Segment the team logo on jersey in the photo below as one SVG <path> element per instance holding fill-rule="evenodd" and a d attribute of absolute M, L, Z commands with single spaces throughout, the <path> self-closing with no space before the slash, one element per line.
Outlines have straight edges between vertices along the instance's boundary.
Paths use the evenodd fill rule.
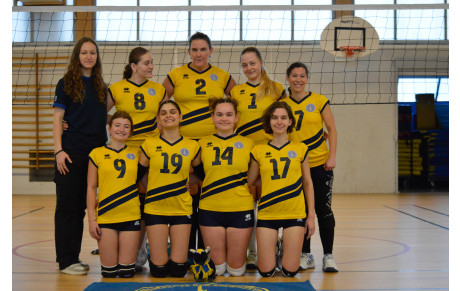
<path fill-rule="evenodd" d="M 155 89 L 151 88 L 148 89 L 148 94 L 152 96 L 156 95 L 156 93 Z"/>
<path fill-rule="evenodd" d="M 127 158 L 131 160 L 134 160 L 135 159 L 135 155 L 131 153 L 129 153 L 128 155 L 127 153 Z"/>
<path fill-rule="evenodd" d="M 252 218 L 251 214 L 246 214 L 245 219 L 245 221 L 251 221 L 252 219 Z"/>
<path fill-rule="evenodd" d="M 266 152 L 265 157 L 268 158 L 272 157 L 271 154 L 271 152 Z"/>
<path fill-rule="evenodd" d="M 289 158 L 293 159 L 297 157 L 297 153 L 294 151 L 292 150 L 287 153 L 287 154 Z"/>
<path fill-rule="evenodd" d="M 235 142 L 234 146 L 236 147 L 234 148 L 241 149 L 244 147 L 243 143 L 239 142 Z"/>
<path fill-rule="evenodd" d="M 208 142 L 206 146 L 208 147 L 212 147 L 213 145 L 213 143 L 212 142 Z"/>
<path fill-rule="evenodd" d="M 123 89 L 124 91 L 124 93 L 130 93 L 130 91 L 128 87 Z"/>
<path fill-rule="evenodd" d="M 188 149 L 184 148 L 183 147 L 180 151 L 181 155 L 186 157 L 187 155 L 188 157 L 189 153 Z"/>
<path fill-rule="evenodd" d="M 241 95 L 245 94 L 245 90 L 243 89 L 241 90 L 240 91 L 240 95 Z"/>
<path fill-rule="evenodd" d="M 104 159 L 111 159 L 111 158 L 110 154 L 105 154 L 104 157 Z"/>
<path fill-rule="evenodd" d="M 218 76 L 215 74 L 211 74 L 210 77 L 211 80 L 216 81 L 218 80 Z"/>
<path fill-rule="evenodd" d="M 156 148 L 156 152 L 162 151 L 162 146 L 157 146 Z"/>
<path fill-rule="evenodd" d="M 187 74 L 183 74 L 183 79 L 189 79 L 189 75 Z"/>
<path fill-rule="evenodd" d="M 308 104 L 306 108 L 307 112 L 313 112 L 315 109 L 315 105 L 313 104 Z"/>

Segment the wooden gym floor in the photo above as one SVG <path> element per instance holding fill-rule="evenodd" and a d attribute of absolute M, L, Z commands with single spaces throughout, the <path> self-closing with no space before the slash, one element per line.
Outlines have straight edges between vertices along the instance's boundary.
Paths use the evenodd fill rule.
<path fill-rule="evenodd" d="M 449 290 L 449 198 L 448 193 L 414 193 L 410 194 L 333 194 L 333 208 L 336 219 L 336 232 L 334 248 L 334 256 L 340 273 L 322 273 L 322 252 L 318 232 L 313 236 L 312 249 L 316 263 L 316 268 L 301 272 L 294 278 L 288 279 L 277 273 L 274 278 L 262 278 L 252 270 L 242 277 L 219 277 L 215 282 L 298 281 L 310 280 L 315 289 L 320 290 Z M 89 253 L 98 246 L 88 233 L 86 223 L 80 259 L 90 265 L 91 269 L 87 276 L 70 276 L 59 273 L 55 260 L 53 219 L 55 204 L 55 195 L 12 195 L 12 290 L 82 290 L 93 282 L 124 282 L 128 281 L 145 282 L 171 282 L 172 278 L 154 279 L 149 275 L 147 263 L 142 274 L 138 274 L 132 279 L 101 279 L 99 257 Z M 194 282 L 190 272 L 184 279 L 175 282 Z"/>

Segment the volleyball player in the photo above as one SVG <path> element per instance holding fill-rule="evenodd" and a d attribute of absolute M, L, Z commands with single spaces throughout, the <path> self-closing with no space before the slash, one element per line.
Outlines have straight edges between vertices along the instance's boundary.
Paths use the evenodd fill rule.
<path fill-rule="evenodd" d="M 229 94 L 231 89 L 237 84 L 229 73 L 210 64 L 209 61 L 213 52 L 210 38 L 205 34 L 201 32 L 197 32 L 190 37 L 188 52 L 192 61 L 180 67 L 176 68 L 169 72 L 163 83 L 167 93 L 168 98 L 174 97 L 174 99 L 179 105 L 183 114 L 180 131 L 184 137 L 195 139 L 214 134 L 216 129 L 211 119 L 211 115 L 209 109 L 208 99 L 215 97 L 222 97 Z M 198 226 L 198 218 L 197 213 L 199 198 L 197 194 L 193 199 L 193 206 L 194 214 L 189 247 L 192 249 L 204 247 Z M 193 188 L 193 192 L 198 192 Z M 192 175 L 192 179 L 196 182 Z"/>
<path fill-rule="evenodd" d="M 297 62 L 290 65 L 287 70 L 286 75 L 287 80 L 290 86 L 290 95 L 286 102 L 290 105 L 295 113 L 299 115 L 297 125 L 290 135 L 291 140 L 297 142 L 304 142 L 309 148 L 309 164 L 314 187 L 315 201 L 315 209 L 318 220 L 319 231 L 324 253 L 323 260 L 323 271 L 328 272 L 339 272 L 332 255 L 334 235 L 335 219 L 331 208 L 332 198 L 333 170 L 336 165 L 337 131 L 335 125 L 333 114 L 329 104 L 329 100 L 325 96 L 305 90 L 308 80 L 308 70 L 305 64 Z M 301 262 L 301 269 L 315 268 L 314 258 L 311 252 L 310 241 L 305 235 L 302 251 Z M 329 149 L 324 138 L 323 123 L 326 127 L 328 132 Z"/>
<path fill-rule="evenodd" d="M 238 101 L 238 115 L 237 134 L 251 138 L 257 144 L 263 144 L 268 142 L 272 137 L 263 130 L 260 119 L 265 109 L 269 107 L 274 102 L 286 96 L 283 85 L 270 79 L 264 67 L 264 63 L 260 51 L 254 47 L 246 47 L 241 53 L 240 57 L 242 70 L 247 78 L 247 82 L 243 84 L 235 86 L 231 91 L 230 95 Z M 250 243 L 247 259 L 247 268 L 252 269 L 257 268 L 256 241 L 255 232 L 253 232 Z M 255 186 L 250 190 L 253 192 L 258 191 L 260 194 L 260 184 L 257 191 Z"/>
<path fill-rule="evenodd" d="M 104 145 L 106 141 L 106 86 L 103 80 L 101 60 L 97 44 L 90 38 L 84 37 L 75 44 L 66 73 L 59 81 L 56 87 L 53 118 L 53 133 L 56 167 L 54 180 L 56 187 L 55 231 L 56 260 L 62 273 L 73 275 L 82 275 L 87 273 L 89 266 L 79 261 L 83 231 L 86 203 L 88 155 L 92 149 Z M 63 132 L 62 125 L 65 119 L 69 124 L 69 129 Z"/>
<path fill-rule="evenodd" d="M 199 140 L 202 151 L 201 156 L 205 174 L 199 204 L 199 222 L 205 245 L 211 247 L 210 256 L 216 266 L 216 275 L 223 275 L 226 271 L 233 276 L 242 276 L 246 270 L 246 253 L 254 223 L 254 197 L 249 191 L 247 184 L 247 173 L 250 160 L 250 152 L 254 144 L 252 140 L 234 133 L 234 129 L 238 120 L 236 99 L 228 98 L 215 98 L 210 100 L 210 109 L 217 133 Z"/>
<path fill-rule="evenodd" d="M 309 239 L 314 232 L 315 225 L 314 216 L 314 196 L 308 160 L 308 147 L 302 143 L 289 142 L 288 135 L 295 126 L 296 122 L 290 107 L 284 102 L 275 102 L 265 111 L 262 120 L 263 127 L 266 133 L 273 135 L 273 139 L 266 144 L 255 145 L 251 153 L 251 162 L 248 174 L 248 184 L 253 185 L 260 171 L 262 186 L 262 192 L 258 202 L 257 229 L 258 269 L 262 277 L 272 277 L 275 272 L 275 267 L 278 262 L 278 267 L 286 277 L 292 277 L 296 275 L 299 269 L 300 258 L 304 233 Z M 276 250 L 279 228 L 283 228 L 282 246 L 279 251 L 277 263 Z M 305 207 L 308 207 L 308 216 L 306 217 Z"/>
<path fill-rule="evenodd" d="M 113 84 L 109 87 L 109 97 L 107 103 L 107 113 L 115 106 L 117 111 L 126 111 L 132 116 L 133 122 L 133 135 L 127 140 L 127 144 L 140 147 L 147 137 L 153 137 L 159 134 L 156 118 L 159 104 L 166 96 L 165 88 L 161 84 L 148 80 L 153 77 L 153 60 L 150 52 L 146 49 L 142 47 L 136 47 L 130 51 L 128 64 L 125 66 L 122 80 Z M 141 222 L 141 238 L 136 263 L 136 270 L 140 272 L 147 259 L 145 228 L 143 219 Z M 144 185 L 147 185 L 147 176 L 145 176 L 138 185 L 139 189 L 139 196 L 141 203 L 141 209 L 143 209 L 146 189 Z"/>
<path fill-rule="evenodd" d="M 89 156 L 88 175 L 87 205 L 89 226 L 89 231 L 92 237 L 97 240 L 100 254 L 102 276 L 112 278 L 117 276 L 127 278 L 134 277 L 137 248 L 140 238 L 140 222 L 141 214 L 136 181 L 139 156 L 139 147 L 126 145 L 126 141 L 133 133 L 133 123 L 129 114 L 123 111 L 117 111 L 111 118 L 109 124 L 109 132 L 112 138 L 111 144 L 92 150 Z"/>
<path fill-rule="evenodd" d="M 158 121 L 162 129 L 161 135 L 146 140 L 141 147 L 142 152 L 139 162 L 139 176 L 149 167 L 148 186 L 144 210 L 145 220 L 150 250 L 150 256 L 149 260 L 150 272 L 154 277 L 163 277 L 167 276 L 182 277 L 186 274 L 188 268 L 187 262 L 189 238 L 191 226 L 192 204 L 192 198 L 186 188 L 189 178 L 190 165 L 199 165 L 200 157 L 200 147 L 196 141 L 180 136 L 179 125 L 182 118 L 180 107 L 173 100 L 168 100 L 161 103 L 159 108 Z M 168 235 L 171 243 L 171 252 L 169 257 L 167 251 Z"/>

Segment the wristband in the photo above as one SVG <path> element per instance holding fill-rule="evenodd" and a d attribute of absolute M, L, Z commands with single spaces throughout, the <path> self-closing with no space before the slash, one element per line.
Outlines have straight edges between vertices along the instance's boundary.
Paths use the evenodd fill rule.
<path fill-rule="evenodd" d="M 65 151 L 62 149 L 60 150 L 55 153 L 54 152 L 54 156 L 58 156 L 56 155 L 59 154 L 59 153 Z"/>

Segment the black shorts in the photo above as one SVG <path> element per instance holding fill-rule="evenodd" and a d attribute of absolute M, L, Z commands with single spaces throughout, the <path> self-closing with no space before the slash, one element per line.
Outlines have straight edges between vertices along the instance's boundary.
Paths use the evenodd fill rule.
<path fill-rule="evenodd" d="M 191 215 L 175 216 L 151 215 L 153 214 L 144 213 L 145 221 L 145 225 L 148 226 L 159 224 L 174 225 L 187 224 L 191 224 L 192 220 Z"/>
<path fill-rule="evenodd" d="M 134 220 L 132 221 L 122 222 L 118 223 L 100 224 L 99 225 L 100 228 L 106 228 L 115 230 L 119 232 L 122 231 L 140 231 L 141 229 L 140 220 Z"/>
<path fill-rule="evenodd" d="M 145 220 L 144 208 L 145 202 L 146 194 L 138 193 L 140 203 L 141 219 L 141 220 Z"/>
<path fill-rule="evenodd" d="M 290 227 L 300 226 L 301 227 L 305 227 L 306 219 L 307 218 L 303 218 L 299 219 L 295 219 L 277 220 L 264 220 L 258 219 L 257 223 L 257 227 L 263 227 L 278 230 L 279 228 L 283 228 L 286 229 Z"/>
<path fill-rule="evenodd" d="M 199 209 L 198 214 L 199 224 L 203 226 L 218 227 L 222 227 L 226 228 L 230 227 L 237 228 L 249 228 L 254 226 L 254 210 L 243 211 L 233 212 L 218 212 L 206 210 Z"/>

